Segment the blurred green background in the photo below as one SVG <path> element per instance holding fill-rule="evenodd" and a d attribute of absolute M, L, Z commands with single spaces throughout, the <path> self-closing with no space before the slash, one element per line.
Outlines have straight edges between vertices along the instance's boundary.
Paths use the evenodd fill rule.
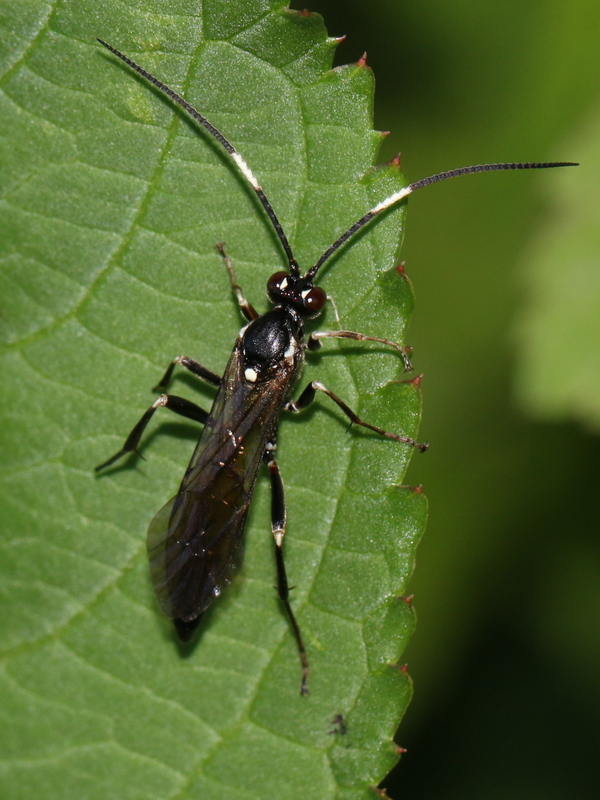
<path fill-rule="evenodd" d="M 600 4 L 582 0 L 567 3 L 550 0 L 517 0 L 410 3 L 399 0 L 348 1 L 312 0 L 309 9 L 322 13 L 331 35 L 348 34 L 338 51 L 337 63 L 357 60 L 365 49 L 377 80 L 375 126 L 390 131 L 382 158 L 403 151 L 403 167 L 410 181 L 452 167 L 492 161 L 580 160 L 587 162 L 567 173 L 507 173 L 466 178 L 429 188 L 411 198 L 404 258 L 418 298 L 409 340 L 415 347 L 415 368 L 424 374 L 425 405 L 421 436 L 433 443 L 427 455 L 412 459 L 410 482 L 423 484 L 430 501 L 430 520 L 413 583 L 419 626 L 407 656 L 416 694 L 397 741 L 409 750 L 385 785 L 392 798 L 563 799 L 598 797 L 600 726 L 600 552 L 599 467 L 600 327 L 598 225 L 598 131 Z"/>

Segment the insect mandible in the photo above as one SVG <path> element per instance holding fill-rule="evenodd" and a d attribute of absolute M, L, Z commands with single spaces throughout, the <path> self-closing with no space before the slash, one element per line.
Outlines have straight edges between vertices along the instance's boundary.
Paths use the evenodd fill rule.
<path fill-rule="evenodd" d="M 272 490 L 271 527 L 274 540 L 278 595 L 285 609 L 297 646 L 302 667 L 301 694 L 308 694 L 308 660 L 300 629 L 291 606 L 283 550 L 286 525 L 285 492 L 275 456 L 280 411 L 300 412 L 312 403 L 318 391 L 328 396 L 355 425 L 365 427 L 379 435 L 424 451 L 428 447 L 404 435 L 388 432 L 359 418 L 336 394 L 319 381 L 311 381 L 294 401 L 291 394 L 301 374 L 306 349 L 318 349 L 322 338 L 337 338 L 380 343 L 400 351 L 406 371 L 410 369 L 409 350 L 392 341 L 346 330 L 315 331 L 305 340 L 304 320 L 320 316 L 328 295 L 313 282 L 321 266 L 362 227 L 416 190 L 442 180 L 476 172 L 570 166 L 571 162 L 486 164 L 447 171 L 410 184 L 382 200 L 347 229 L 303 275 L 281 225 L 260 184 L 239 152 L 207 119 L 170 88 L 102 39 L 97 41 L 182 108 L 224 147 L 261 202 L 288 260 L 288 269 L 270 276 L 266 293 L 275 307 L 260 316 L 242 292 L 223 244 L 217 244 L 243 316 L 248 320 L 240 332 L 222 377 L 185 355 L 174 358 L 157 387 L 161 394 L 136 424 L 120 450 L 95 469 L 101 471 L 128 453 L 136 453 L 144 430 L 157 409 L 164 408 L 205 425 L 177 494 L 156 514 L 148 530 L 147 545 L 153 586 L 163 613 L 173 621 L 180 640 L 190 641 L 206 610 L 232 580 L 242 561 L 244 528 L 260 465 L 267 465 Z M 166 392 L 177 365 L 218 388 L 210 413 L 184 398 Z"/>

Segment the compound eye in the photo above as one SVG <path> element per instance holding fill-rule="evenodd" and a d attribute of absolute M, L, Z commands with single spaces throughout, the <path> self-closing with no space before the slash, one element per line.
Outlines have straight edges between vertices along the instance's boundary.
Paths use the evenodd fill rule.
<path fill-rule="evenodd" d="M 290 275 L 285 271 L 281 271 L 273 274 L 269 279 L 267 283 L 267 290 L 270 296 L 280 297 L 282 292 L 288 287 Z"/>
<path fill-rule="evenodd" d="M 315 314 L 321 311 L 326 303 L 327 297 L 326 292 L 320 287 L 313 287 L 303 299 L 305 308 L 311 314 Z"/>

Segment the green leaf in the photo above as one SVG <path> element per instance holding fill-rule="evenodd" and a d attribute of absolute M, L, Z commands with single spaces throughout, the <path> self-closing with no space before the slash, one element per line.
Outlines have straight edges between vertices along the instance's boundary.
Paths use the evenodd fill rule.
<path fill-rule="evenodd" d="M 600 165 L 600 113 L 597 109 L 586 121 L 583 127 L 564 147 L 565 151 L 573 152 L 582 165 L 578 169 L 558 171 L 547 184 L 552 195 L 546 220 L 537 235 L 524 270 L 528 288 L 528 303 L 523 311 L 518 332 L 520 346 L 517 379 L 517 392 L 524 406 L 534 415 L 551 420 L 574 418 L 595 429 L 600 429 L 600 233 L 597 211 L 600 199 L 597 176 Z"/>
<path fill-rule="evenodd" d="M 300 669 L 293 639 L 276 597 L 268 487 L 261 478 L 251 510 L 244 569 L 207 615 L 198 644 L 178 648 L 170 622 L 160 615 L 150 586 L 144 539 L 151 517 L 176 490 L 198 435 L 197 427 L 164 414 L 144 437 L 143 456 L 96 478 L 92 468 L 115 451 L 153 398 L 150 390 L 175 354 L 188 353 L 216 372 L 222 370 L 242 321 L 214 244 L 225 242 L 247 296 L 263 311 L 265 281 L 286 262 L 261 208 L 226 153 L 94 41 L 98 35 L 133 57 L 196 105 L 238 147 L 266 189 L 304 269 L 369 208 L 404 183 L 394 164 L 371 170 L 382 135 L 372 130 L 373 78 L 362 64 L 330 69 L 334 46 L 318 16 L 289 11 L 273 0 L 206 0 L 201 11 L 192 0 L 149 0 L 133 5 L 104 2 L 48 5 L 33 0 L 6 11 L 0 120 L 3 146 L 1 200 L 2 322 L 3 420 L 1 618 L 3 746 L 0 793 L 5 800 L 71 798 L 319 798 L 366 798 L 398 758 L 391 738 L 410 697 L 410 678 L 396 665 L 414 626 L 413 610 L 403 597 L 426 515 L 422 493 L 400 485 L 411 449 L 360 430 L 346 431 L 347 421 L 325 397 L 305 414 L 282 422 L 279 460 L 289 501 L 286 557 L 296 612 L 306 640 L 311 669 L 309 698 L 299 697 Z M 402 341 L 413 301 L 411 286 L 395 268 L 405 209 L 397 208 L 355 238 L 323 271 L 321 284 L 334 299 L 342 327 Z M 329 342 L 310 358 L 302 383 L 317 376 L 368 420 L 415 437 L 420 413 L 419 384 L 403 382 L 398 356 L 381 347 Z M 207 407 L 214 392 L 179 374 L 173 388 Z M 338 714 L 344 715 L 347 734 L 331 733 Z M 330 307 L 322 329 L 338 325 Z"/>

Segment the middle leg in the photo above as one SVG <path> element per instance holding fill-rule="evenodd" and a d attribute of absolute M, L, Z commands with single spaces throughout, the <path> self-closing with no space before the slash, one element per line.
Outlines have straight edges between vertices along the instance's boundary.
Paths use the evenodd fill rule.
<path fill-rule="evenodd" d="M 318 381 L 312 381 L 305 388 L 296 402 L 289 402 L 284 409 L 295 412 L 299 412 L 311 404 L 315 397 L 317 391 L 321 391 L 333 400 L 350 420 L 352 424 L 356 424 L 371 430 L 380 435 L 387 438 L 410 445 L 423 452 L 428 449 L 428 443 L 419 443 L 410 437 L 391 433 L 364 421 L 343 401 L 323 384 Z"/>
<path fill-rule="evenodd" d="M 110 458 L 95 468 L 96 473 L 111 465 L 125 455 L 132 453 L 140 455 L 137 449 L 144 431 L 157 409 L 162 407 L 167 408 L 182 416 L 204 424 L 209 416 L 207 412 L 196 404 L 184 398 L 174 395 L 161 394 L 153 404 L 149 407 L 129 434 L 122 448 Z"/>

